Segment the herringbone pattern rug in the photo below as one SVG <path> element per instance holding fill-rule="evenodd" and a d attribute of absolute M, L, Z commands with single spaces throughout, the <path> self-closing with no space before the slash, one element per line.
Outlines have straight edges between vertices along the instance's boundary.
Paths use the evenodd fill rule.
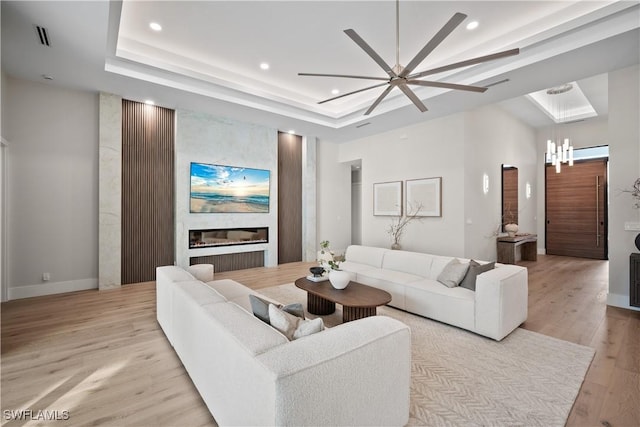
<path fill-rule="evenodd" d="M 388 307 L 379 307 L 377 313 L 398 319 L 410 327 L 412 334 L 412 382 L 409 426 L 564 426 L 594 354 L 593 349 L 553 338 L 519 328 L 499 342 L 450 326 Z M 283 303 L 306 302 L 306 293 L 290 284 L 259 290 L 265 295 Z M 340 323 L 341 313 L 339 304 L 335 314 L 323 317 L 328 327 Z"/>

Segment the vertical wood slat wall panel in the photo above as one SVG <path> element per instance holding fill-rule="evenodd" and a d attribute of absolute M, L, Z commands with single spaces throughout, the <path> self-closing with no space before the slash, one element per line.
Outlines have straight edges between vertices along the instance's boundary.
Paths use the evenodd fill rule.
<path fill-rule="evenodd" d="M 192 257 L 190 259 L 190 265 L 201 264 L 214 264 L 214 272 L 232 271 L 251 268 L 260 267 L 264 267 L 264 251 L 255 251 L 251 252 L 235 253 L 204 256 Z"/>
<path fill-rule="evenodd" d="M 302 261 L 302 137 L 285 133 L 279 132 L 278 137 L 278 264 Z"/>
<path fill-rule="evenodd" d="M 174 111 L 167 109 L 131 101 L 123 100 L 122 111 L 122 278 L 123 284 L 155 280 L 155 267 L 162 265 L 172 265 L 174 261 L 174 122 Z"/>

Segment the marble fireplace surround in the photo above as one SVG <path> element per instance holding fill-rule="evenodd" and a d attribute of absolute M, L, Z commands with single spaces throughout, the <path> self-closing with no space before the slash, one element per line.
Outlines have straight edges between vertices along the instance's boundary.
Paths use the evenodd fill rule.
<path fill-rule="evenodd" d="M 176 110 L 175 185 L 175 264 L 184 267 L 188 266 L 190 257 L 256 251 L 265 251 L 265 266 L 276 266 L 278 262 L 278 216 L 277 195 L 278 166 L 277 129 L 252 124 L 190 111 Z M 122 97 L 101 92 L 100 97 L 99 165 L 99 290 L 121 286 L 121 210 L 122 166 L 121 162 L 122 144 Z M 271 188 L 269 214 L 191 214 L 189 210 L 190 162 L 197 162 L 264 169 L 271 170 Z M 302 136 L 302 161 L 302 215 L 303 261 L 314 260 L 316 255 L 316 137 Z M 189 249 L 189 230 L 215 228 L 244 228 L 269 227 L 268 242 L 253 244 Z"/>

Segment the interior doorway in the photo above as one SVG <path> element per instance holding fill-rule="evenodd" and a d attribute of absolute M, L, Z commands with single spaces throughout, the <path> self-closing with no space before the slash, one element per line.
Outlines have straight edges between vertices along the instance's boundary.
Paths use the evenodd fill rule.
<path fill-rule="evenodd" d="M 547 254 L 597 259 L 608 259 L 608 232 L 607 227 L 608 219 L 608 149 L 606 157 L 593 157 L 585 156 L 581 160 L 579 150 L 575 150 L 576 161 L 572 167 L 563 167 L 559 174 L 553 165 L 547 164 L 545 170 L 545 185 L 546 189 L 545 204 L 546 221 L 545 234 Z"/>
<path fill-rule="evenodd" d="M 362 245 L 362 171 L 361 162 L 352 165 L 351 170 L 351 244 L 358 245 Z"/>

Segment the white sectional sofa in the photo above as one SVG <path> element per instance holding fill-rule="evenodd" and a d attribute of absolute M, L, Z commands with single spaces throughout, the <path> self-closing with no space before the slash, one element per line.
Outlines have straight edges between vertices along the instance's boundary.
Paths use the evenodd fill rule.
<path fill-rule="evenodd" d="M 450 288 L 437 281 L 438 276 L 453 258 L 442 256 L 372 247 L 352 245 L 347 248 L 344 261 L 339 268 L 353 273 L 355 281 L 385 290 L 393 296 L 389 305 L 413 313 L 459 327 L 499 341 L 525 321 L 527 317 L 528 291 L 528 277 L 526 268 L 520 266 L 497 264 L 495 268 L 477 276 L 475 291 L 457 286 Z M 464 263 L 470 260 L 459 259 Z"/>
<path fill-rule="evenodd" d="M 213 266 L 201 265 L 189 270 L 196 276 L 176 266 L 158 267 L 156 273 L 157 319 L 207 406 L 219 425 L 405 425 L 409 415 L 410 362 L 410 332 L 408 327 L 399 321 L 383 316 L 369 317 L 334 327 L 290 342 L 283 334 L 257 318 L 251 312 L 249 294 L 267 298 L 232 280 L 213 280 Z"/>

